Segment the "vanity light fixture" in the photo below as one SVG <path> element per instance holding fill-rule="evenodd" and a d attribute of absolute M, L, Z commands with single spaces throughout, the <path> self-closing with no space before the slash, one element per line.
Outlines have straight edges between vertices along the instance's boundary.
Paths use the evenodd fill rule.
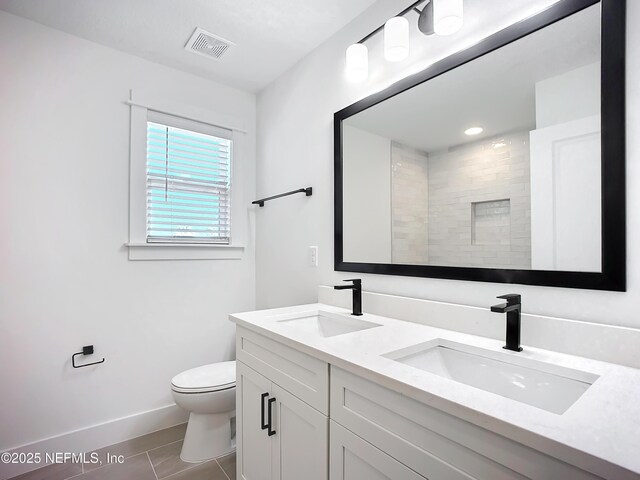
<path fill-rule="evenodd" d="M 463 24 L 463 0 L 432 0 L 433 4 L 433 23 L 435 34 L 443 36 L 452 35 L 460 30 Z"/>
<path fill-rule="evenodd" d="M 407 58 L 409 54 L 409 39 L 410 35 L 409 22 L 405 16 L 410 12 L 418 13 L 417 24 L 418 30 L 425 35 L 450 35 L 459 31 L 463 24 L 463 0 L 418 0 L 363 38 L 358 42 L 348 47 L 345 56 L 345 68 L 347 79 L 353 82 L 363 82 L 368 76 L 368 51 L 364 43 L 380 31 L 384 31 L 384 56 L 387 61 L 398 62 Z M 418 9 L 422 3 L 422 9 Z"/>
<path fill-rule="evenodd" d="M 481 127 L 475 126 L 477 127 L 471 127 L 465 130 L 464 133 L 469 136 L 474 136 L 479 134 L 483 132 L 483 128 Z"/>
<path fill-rule="evenodd" d="M 392 62 L 398 62 L 404 60 L 409 54 L 409 23 L 407 19 L 403 17 L 398 16 L 390 19 L 385 23 L 384 30 L 384 55 L 386 60 Z"/>
<path fill-rule="evenodd" d="M 348 46 L 346 53 L 346 74 L 349 81 L 356 82 L 363 82 L 368 76 L 368 49 L 366 45 L 359 43 Z"/>

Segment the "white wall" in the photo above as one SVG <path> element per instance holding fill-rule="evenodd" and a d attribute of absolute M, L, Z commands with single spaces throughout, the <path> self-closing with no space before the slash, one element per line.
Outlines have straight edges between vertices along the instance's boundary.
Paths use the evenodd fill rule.
<path fill-rule="evenodd" d="M 596 62 L 538 82 L 535 87 L 536 125 L 538 129 L 582 118 L 600 114 L 600 74 L 601 66 L 600 62 Z"/>
<path fill-rule="evenodd" d="M 333 113 L 385 86 L 394 79 L 460 46 L 456 36 L 426 39 L 428 49 L 413 49 L 410 59 L 390 68 L 378 60 L 381 56 L 376 43 L 371 45 L 371 78 L 362 86 L 348 84 L 343 75 L 344 49 L 375 28 L 410 2 L 382 0 L 320 47 L 258 95 L 258 193 L 274 193 L 292 187 L 314 185 L 314 197 L 284 201 L 257 216 L 257 300 L 260 308 L 314 301 L 317 297 L 316 287 L 320 284 L 337 284 L 343 278 L 362 277 L 365 290 L 479 306 L 491 305 L 496 295 L 514 292 L 524 294 L 524 312 L 612 324 L 640 327 L 640 163 L 640 137 L 632 134 L 640 128 L 640 34 L 640 30 L 632 27 L 640 22 L 640 2 L 628 2 L 627 86 L 627 196 L 628 292 L 624 293 L 417 278 L 339 273 L 333 272 Z M 471 35 L 460 35 L 460 43 L 469 42 L 471 38 L 503 26 L 535 8 L 553 2 L 534 0 L 506 2 L 484 0 L 477 11 L 485 17 L 468 16 L 467 21 Z M 306 265 L 306 250 L 309 245 L 319 245 L 320 266 L 316 269 Z M 470 1 L 464 4 L 469 13 L 479 4 Z"/>
<path fill-rule="evenodd" d="M 391 143 L 390 139 L 347 125 L 344 126 L 343 154 L 344 162 L 343 183 L 350 187 L 344 192 L 343 203 L 344 207 L 343 212 L 344 260 L 350 262 L 391 263 Z"/>
<path fill-rule="evenodd" d="M 0 167 L 0 243 L 0 451 L 84 427 L 172 404 L 169 383 L 172 376 L 184 369 L 216 361 L 234 358 L 234 325 L 227 320 L 228 313 L 253 309 L 255 302 L 254 242 L 250 241 L 243 260 L 187 261 L 128 261 L 125 243 L 128 239 L 129 141 L 129 90 L 148 91 L 172 100 L 240 117 L 248 128 L 244 159 L 251 173 L 255 168 L 255 96 L 131 56 L 0 12 Z M 97 357 L 106 357 L 105 364 L 73 371 L 70 356 L 85 344 L 95 344 Z M 255 197 L 255 179 L 253 173 L 233 186 L 242 189 L 246 205 Z M 236 221 L 250 225 L 253 217 L 247 213 Z"/>

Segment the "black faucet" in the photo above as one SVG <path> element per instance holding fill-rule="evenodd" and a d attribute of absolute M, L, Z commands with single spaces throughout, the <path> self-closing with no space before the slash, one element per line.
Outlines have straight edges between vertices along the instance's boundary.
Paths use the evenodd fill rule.
<path fill-rule="evenodd" d="M 344 282 L 353 282 L 353 285 L 342 285 L 334 286 L 334 289 L 338 290 L 351 289 L 353 293 L 352 296 L 353 300 L 352 311 L 352 315 L 358 316 L 362 315 L 362 283 L 361 279 L 348 279 Z"/>
<path fill-rule="evenodd" d="M 518 294 L 507 294 L 496 298 L 507 300 L 507 303 L 492 306 L 490 311 L 498 313 L 507 313 L 506 332 L 506 345 L 502 348 L 518 352 L 522 351 L 520 344 L 521 318 L 521 296 Z"/>

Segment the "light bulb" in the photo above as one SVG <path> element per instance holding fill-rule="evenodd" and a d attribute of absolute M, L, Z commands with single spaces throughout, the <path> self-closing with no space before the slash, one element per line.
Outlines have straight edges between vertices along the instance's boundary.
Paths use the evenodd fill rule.
<path fill-rule="evenodd" d="M 349 81 L 356 82 L 361 82 L 367 79 L 368 75 L 368 48 L 363 44 L 357 43 L 349 46 L 346 51 L 346 74 Z"/>
<path fill-rule="evenodd" d="M 483 128 L 481 127 L 470 127 L 464 131 L 465 134 L 469 136 L 474 136 L 479 134 L 483 132 Z"/>
<path fill-rule="evenodd" d="M 442 36 L 451 35 L 459 31 L 463 24 L 463 0 L 433 0 L 433 12 L 434 30 L 436 34 Z"/>
<path fill-rule="evenodd" d="M 405 59 L 409 53 L 409 21 L 403 17 L 393 17 L 386 22 L 384 28 L 384 55 L 386 60 L 393 62 L 397 62 Z"/>

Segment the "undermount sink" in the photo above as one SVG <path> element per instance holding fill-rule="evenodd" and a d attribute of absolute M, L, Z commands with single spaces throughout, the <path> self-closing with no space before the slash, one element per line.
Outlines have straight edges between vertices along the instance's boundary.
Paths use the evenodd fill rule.
<path fill-rule="evenodd" d="M 597 380 L 598 376 L 590 373 L 558 366 L 509 354 L 487 350 L 441 339 L 436 340 L 388 353 L 382 356 L 390 359 L 451 380 L 543 409 L 556 414 L 563 414 Z"/>
<path fill-rule="evenodd" d="M 294 317 L 288 316 L 285 318 L 275 320 L 278 322 L 323 337 L 331 337 L 372 328 L 381 326 L 378 324 L 356 318 L 358 317 L 319 311 L 305 312 Z"/>

